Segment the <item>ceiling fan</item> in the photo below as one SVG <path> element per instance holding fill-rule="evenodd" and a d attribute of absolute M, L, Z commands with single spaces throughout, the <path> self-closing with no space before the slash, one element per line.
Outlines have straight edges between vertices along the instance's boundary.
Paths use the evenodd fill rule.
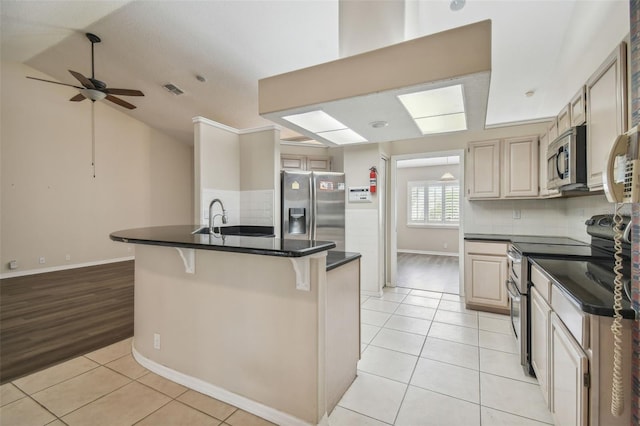
<path fill-rule="evenodd" d="M 80 92 L 69 100 L 77 103 L 85 99 L 89 99 L 94 102 L 98 100 L 106 99 L 118 105 L 131 110 L 136 108 L 136 106 L 113 95 L 128 96 L 145 96 L 140 90 L 128 89 L 108 88 L 105 82 L 95 79 L 94 66 L 94 45 L 102 41 L 97 35 L 90 33 L 85 33 L 91 44 L 91 78 L 86 77 L 80 73 L 72 70 L 68 70 L 82 85 L 82 87 L 64 83 L 27 76 L 26 78 L 47 82 L 76 88 Z"/>

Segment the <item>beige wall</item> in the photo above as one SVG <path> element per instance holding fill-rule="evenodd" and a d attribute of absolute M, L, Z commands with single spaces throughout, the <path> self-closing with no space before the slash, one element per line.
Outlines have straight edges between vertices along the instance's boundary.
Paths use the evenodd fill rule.
<path fill-rule="evenodd" d="M 276 182 L 275 176 L 279 175 L 280 166 L 279 155 L 280 146 L 279 141 L 279 131 L 271 129 L 267 130 L 241 134 L 239 138 L 240 178 L 240 190 L 274 190 L 279 187 L 279 178 Z"/>
<path fill-rule="evenodd" d="M 372 195 L 372 203 L 346 203 L 345 220 L 345 241 L 346 251 L 361 252 L 362 290 L 370 292 L 378 292 L 383 284 L 379 273 L 384 264 L 384 258 L 380 243 L 382 236 L 379 227 L 379 210 L 378 195 Z M 363 186 L 369 186 L 369 167 L 374 166 L 379 168 L 381 155 L 380 146 L 376 144 L 362 144 L 348 147 L 344 147 L 344 167 L 346 187 Z"/>
<path fill-rule="evenodd" d="M 51 78 L 23 64 L 2 62 L 1 123 L 2 182 L 1 251 L 2 273 L 9 273 L 8 262 L 15 259 L 18 263 L 17 273 L 53 267 L 68 267 L 79 264 L 105 261 L 134 255 L 128 246 L 110 241 L 109 233 L 118 229 L 189 222 L 192 215 L 192 197 L 193 151 L 191 147 L 180 143 L 102 102 L 95 102 L 96 178 L 92 176 L 91 157 L 91 105 L 88 101 L 73 103 L 67 100 L 76 93 L 72 88 L 25 79 L 27 75 L 47 79 Z M 38 257 L 44 257 L 46 263 L 40 265 Z"/>
<path fill-rule="evenodd" d="M 455 177 L 460 177 L 460 165 L 450 165 L 448 166 L 438 166 L 403 168 L 397 169 L 397 203 L 396 207 L 398 221 L 397 228 L 397 245 L 398 251 L 414 251 L 438 253 L 450 253 L 457 254 L 459 245 L 458 238 L 459 229 L 446 228 L 407 226 L 408 195 L 407 186 L 409 181 L 421 181 L 438 180 L 446 172 L 451 172 Z M 465 195 L 461 193 L 461 198 Z"/>
<path fill-rule="evenodd" d="M 222 190 L 229 190 L 236 191 L 240 190 L 240 161 L 239 136 L 237 132 L 212 125 L 204 123 L 197 123 L 195 127 L 199 130 L 194 142 L 198 147 L 198 157 L 194 160 L 199 163 L 200 171 L 200 177 L 196 176 L 203 188 L 214 188 Z"/>

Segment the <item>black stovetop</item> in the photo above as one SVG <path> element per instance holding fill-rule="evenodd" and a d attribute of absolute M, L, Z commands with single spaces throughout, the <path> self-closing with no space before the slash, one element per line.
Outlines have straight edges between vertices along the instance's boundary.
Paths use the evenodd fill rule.
<path fill-rule="evenodd" d="M 512 243 L 513 247 L 517 249 L 523 256 L 531 257 L 552 258 L 575 259 L 597 259 L 608 260 L 612 258 L 612 254 L 608 252 L 587 244 L 579 245 L 544 244 L 522 243 Z"/>
<path fill-rule="evenodd" d="M 570 238 L 566 237 L 546 236 L 513 236 L 511 240 L 513 244 L 534 244 L 557 245 L 584 246 L 589 244 Z"/>

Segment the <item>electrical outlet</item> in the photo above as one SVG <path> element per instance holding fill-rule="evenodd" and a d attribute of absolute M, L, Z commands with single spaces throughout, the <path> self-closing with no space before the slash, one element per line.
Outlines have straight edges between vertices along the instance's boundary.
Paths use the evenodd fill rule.
<path fill-rule="evenodd" d="M 9 269 L 13 270 L 18 268 L 18 264 L 16 260 L 11 260 L 9 263 Z"/>
<path fill-rule="evenodd" d="M 448 244 L 446 241 L 443 245 L 444 249 L 447 249 L 448 248 Z"/>
<path fill-rule="evenodd" d="M 160 348 L 160 334 L 156 333 L 155 332 L 153 338 L 154 336 L 153 345 L 154 349 L 159 350 Z"/>
<path fill-rule="evenodd" d="M 70 254 L 66 254 L 65 259 L 66 261 L 70 261 L 71 259 L 71 258 Z"/>
<path fill-rule="evenodd" d="M 520 219 L 521 217 L 521 210 L 519 209 L 514 209 L 513 212 L 513 219 Z"/>
<path fill-rule="evenodd" d="M 42 257 L 39 257 L 38 262 L 39 260 L 39 264 L 45 264 L 46 262 L 46 260 L 44 256 L 40 256 Z"/>

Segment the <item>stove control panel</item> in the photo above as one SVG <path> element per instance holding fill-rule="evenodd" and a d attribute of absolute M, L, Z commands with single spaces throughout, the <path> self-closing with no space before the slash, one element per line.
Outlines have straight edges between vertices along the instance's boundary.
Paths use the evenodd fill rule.
<path fill-rule="evenodd" d="M 593 237 L 603 238 L 610 240 L 614 240 L 614 224 L 613 215 L 596 215 L 586 220 L 585 224 L 587 227 L 587 233 Z M 622 226 L 625 242 L 630 243 L 631 216 L 622 216 Z"/>

